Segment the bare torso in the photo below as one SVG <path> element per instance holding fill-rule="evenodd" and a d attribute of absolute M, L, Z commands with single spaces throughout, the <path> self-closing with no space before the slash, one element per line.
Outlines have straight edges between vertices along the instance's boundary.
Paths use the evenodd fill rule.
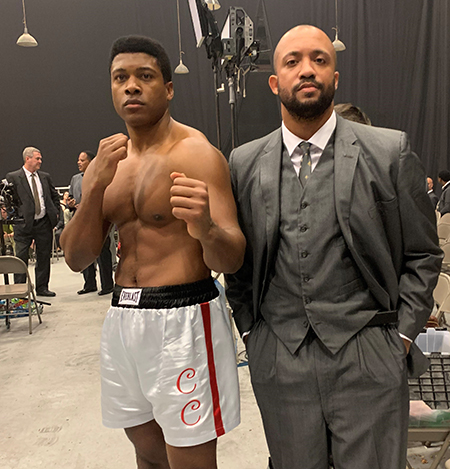
<path fill-rule="evenodd" d="M 168 137 L 161 146 L 144 154 L 137 154 L 131 147 L 127 158 L 119 163 L 118 169 L 113 181 L 104 192 L 103 213 L 105 219 L 118 227 L 121 246 L 121 257 L 116 273 L 116 284 L 127 287 L 137 286 L 141 287 L 170 285 L 194 282 L 207 277 L 210 272 L 203 260 L 201 243 L 189 235 L 184 221 L 175 218 L 172 214 L 169 191 L 172 185 L 170 174 L 175 171 L 185 173 L 188 177 L 195 172 L 195 167 L 201 164 L 201 154 L 195 159 L 181 151 L 183 140 L 191 138 L 205 140 L 204 136 L 195 130 L 174 122 Z"/>

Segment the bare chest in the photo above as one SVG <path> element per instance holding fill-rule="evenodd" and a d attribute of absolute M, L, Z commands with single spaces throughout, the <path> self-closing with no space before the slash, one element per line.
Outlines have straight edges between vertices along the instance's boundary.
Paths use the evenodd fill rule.
<path fill-rule="evenodd" d="M 172 208 L 170 204 L 170 189 L 172 182 L 170 176 L 172 163 L 161 158 L 155 158 L 153 162 L 145 161 L 141 162 L 131 161 L 125 161 L 120 165 L 113 181 L 106 191 L 103 206 L 104 215 L 110 222 L 120 226 L 128 222 L 138 221 L 147 226 L 164 226 L 176 220 L 172 214 Z"/>

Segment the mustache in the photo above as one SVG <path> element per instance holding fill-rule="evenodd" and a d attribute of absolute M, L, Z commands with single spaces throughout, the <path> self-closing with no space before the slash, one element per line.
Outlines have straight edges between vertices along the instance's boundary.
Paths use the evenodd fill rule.
<path fill-rule="evenodd" d="M 306 83 L 314 85 L 317 89 L 322 90 L 324 89 L 323 85 L 318 82 L 314 79 L 309 78 L 305 79 L 307 78 L 303 79 L 296 85 L 294 87 L 292 91 L 295 93 L 295 92 L 299 91 L 302 86 Z"/>

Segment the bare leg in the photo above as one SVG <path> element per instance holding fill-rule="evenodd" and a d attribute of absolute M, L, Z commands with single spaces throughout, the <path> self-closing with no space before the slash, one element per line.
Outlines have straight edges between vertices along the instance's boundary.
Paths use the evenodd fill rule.
<path fill-rule="evenodd" d="M 162 431 L 157 422 L 154 420 L 141 425 L 125 429 L 126 434 L 135 447 L 136 452 L 137 468 L 140 469 L 170 469 L 166 451 L 166 447 Z"/>
<path fill-rule="evenodd" d="M 216 453 L 217 439 L 215 439 L 206 443 L 189 447 L 175 447 L 168 445 L 166 447 L 171 469 L 217 469 Z"/>

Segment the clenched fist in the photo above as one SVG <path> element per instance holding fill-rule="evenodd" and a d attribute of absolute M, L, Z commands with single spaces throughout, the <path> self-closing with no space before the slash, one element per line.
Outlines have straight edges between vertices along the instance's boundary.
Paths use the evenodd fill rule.
<path fill-rule="evenodd" d="M 170 175 L 173 182 L 170 192 L 170 202 L 172 206 L 172 213 L 175 218 L 186 221 L 188 234 L 195 239 L 201 240 L 207 236 L 213 224 L 210 214 L 208 189 L 205 183 L 195 179 L 187 178 L 184 173 L 174 172 Z"/>

